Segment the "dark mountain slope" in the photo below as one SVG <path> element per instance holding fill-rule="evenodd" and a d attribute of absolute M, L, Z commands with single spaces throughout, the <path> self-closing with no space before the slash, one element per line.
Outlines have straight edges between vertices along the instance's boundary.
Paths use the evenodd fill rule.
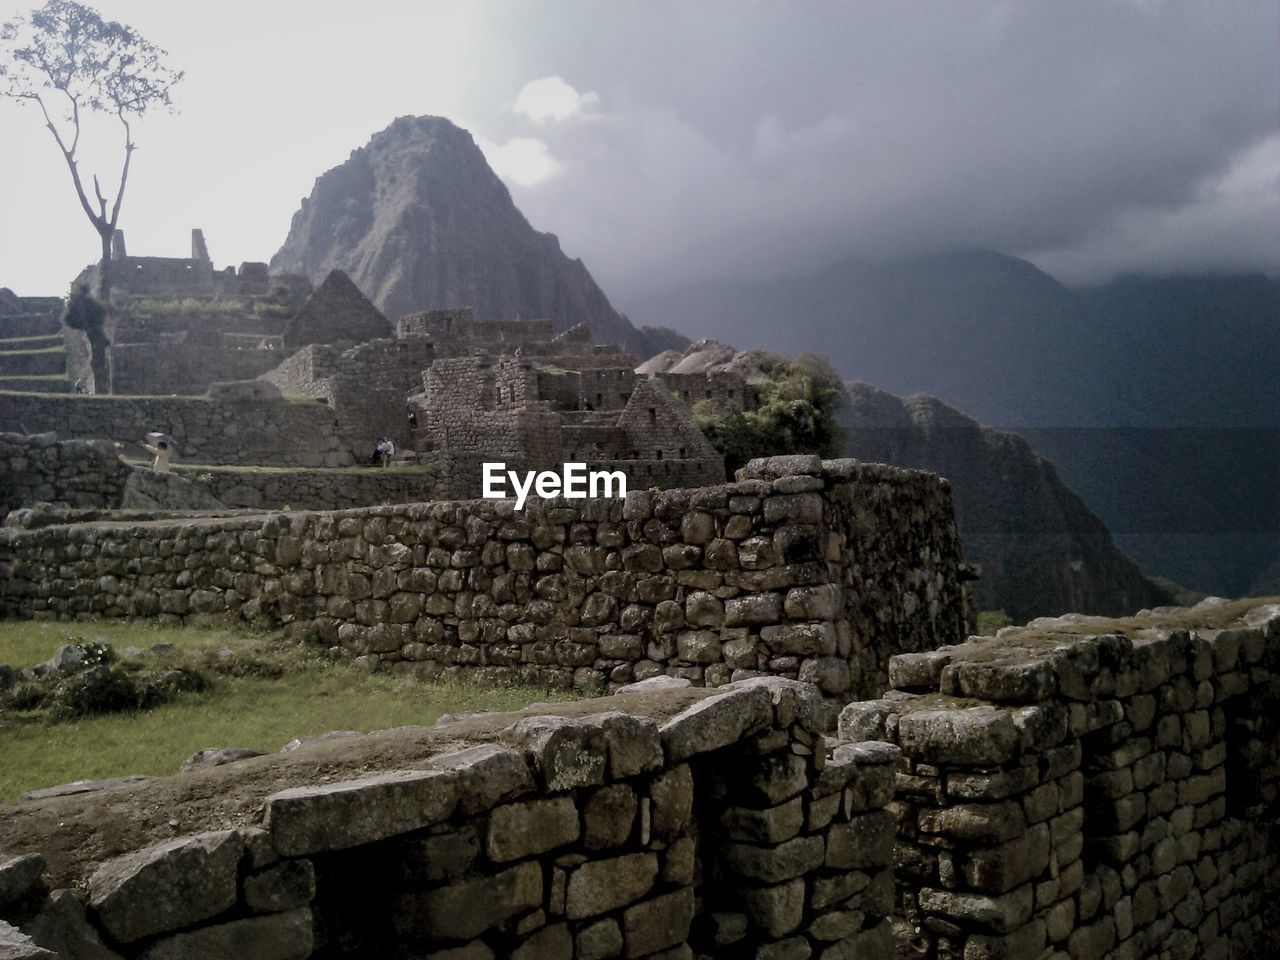
<path fill-rule="evenodd" d="M 964 252 L 878 263 L 844 259 L 807 278 L 710 284 L 636 305 L 637 316 L 656 317 L 703 335 L 790 352 L 825 351 L 843 376 L 875 383 L 896 394 L 927 393 L 1000 428 L 1019 433 L 1054 464 L 1144 570 L 1209 593 L 1240 595 L 1280 553 L 1280 380 L 1274 369 L 1280 354 L 1280 286 L 1265 276 L 1124 278 L 1101 287 L 1073 292 L 1027 262 L 994 253 Z"/>
<path fill-rule="evenodd" d="M 840 417 L 851 457 L 931 470 L 951 480 L 957 516 L 967 561 L 981 566 L 982 578 L 972 586 L 977 609 L 1002 609 L 1017 621 L 1071 611 L 1117 615 L 1168 602 L 1169 598 L 1115 547 L 1105 526 L 1058 477 L 1051 463 L 1036 455 L 1021 437 L 992 429 L 929 396 L 899 398 L 867 384 L 850 382 Z"/>

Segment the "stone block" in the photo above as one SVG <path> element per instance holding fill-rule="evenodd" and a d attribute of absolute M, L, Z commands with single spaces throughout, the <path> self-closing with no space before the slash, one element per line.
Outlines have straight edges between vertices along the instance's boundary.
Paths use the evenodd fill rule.
<path fill-rule="evenodd" d="M 1003 936 L 993 936 L 978 934 L 971 935 L 965 940 L 963 960 L 1038 960 L 1045 948 L 1047 940 L 1045 921 L 1037 919 L 1018 930 Z"/>
<path fill-rule="evenodd" d="M 45 865 L 44 857 L 36 852 L 20 856 L 8 857 L 0 857 L 0 911 L 22 902 L 38 890 Z"/>
<path fill-rule="evenodd" d="M 726 600 L 724 624 L 730 627 L 776 624 L 782 617 L 782 596 L 775 593 L 759 593 Z"/>
<path fill-rule="evenodd" d="M 894 937 L 891 923 L 886 919 L 871 927 L 825 948 L 819 956 L 819 960 L 891 960 L 895 956 Z"/>
<path fill-rule="evenodd" d="M 243 887 L 245 902 L 250 911 L 261 914 L 281 912 L 307 905 L 315 895 L 315 874 L 311 861 L 304 859 L 292 859 L 283 861 L 265 870 L 245 877 Z"/>
<path fill-rule="evenodd" d="M 609 917 L 581 928 L 576 937 L 576 953 L 573 960 L 602 960 L 606 958 L 619 956 L 624 944 L 622 932 L 617 920 Z"/>
<path fill-rule="evenodd" d="M 1022 835 L 1027 829 L 1026 819 L 1022 808 L 1016 801 L 1005 801 L 982 804 L 961 804 L 939 809 L 921 809 L 918 818 L 919 827 L 923 832 L 944 834 L 956 838 L 984 843 L 1002 843 Z"/>
<path fill-rule="evenodd" d="M 588 861 L 569 874 L 566 901 L 566 916 L 573 921 L 610 912 L 640 899 L 652 888 L 658 872 L 657 855 L 650 853 L 635 853 L 604 860 Z"/>
<path fill-rule="evenodd" d="M 828 868 L 847 870 L 881 867 L 892 863 L 896 833 L 896 825 L 892 814 L 886 811 L 878 811 L 860 815 L 846 822 L 834 824 L 828 831 L 825 864 Z"/>
<path fill-rule="evenodd" d="M 801 877 L 780 885 L 758 888 L 744 889 L 739 896 L 739 901 L 754 926 L 771 938 L 778 939 L 797 929 L 803 920 L 805 900 L 805 881 Z"/>
<path fill-rule="evenodd" d="M 123 960 L 120 955 L 104 945 L 97 930 L 89 921 L 84 903 L 69 889 L 60 889 L 52 892 L 41 905 L 36 916 L 23 924 L 23 931 L 37 945 L 66 960 Z M 0 937 L 0 956 L 7 956 L 4 952 L 3 937 Z"/>
<path fill-rule="evenodd" d="M 424 770 L 420 771 L 400 771 L 326 785 L 286 789 L 267 798 L 265 823 L 277 851 L 284 856 L 299 856 L 321 851 L 345 849 L 409 832 L 447 819 L 457 806 L 459 774 L 450 770 Z"/>
<path fill-rule="evenodd" d="M 572 797 L 557 797 L 546 799 L 536 799 L 499 806 L 490 813 L 485 852 L 493 863 L 502 863 L 522 859 L 569 844 L 577 840 L 580 834 L 578 814 Z"/>
<path fill-rule="evenodd" d="M 599 850 L 621 845 L 626 842 L 632 832 L 638 808 L 636 795 L 628 785 L 614 784 L 597 790 L 586 802 L 583 813 L 583 819 L 585 826 L 583 839 L 584 845 L 588 850 Z"/>
<path fill-rule="evenodd" d="M 502 803 L 532 792 L 536 786 L 524 758 L 516 751 L 498 744 L 484 744 L 454 752 L 437 755 L 428 762 L 431 769 L 454 771 L 459 775 L 458 794 L 458 812 L 464 815 L 474 815 Z"/>
<path fill-rule="evenodd" d="M 176 839 L 107 861 L 90 877 L 89 902 L 102 925 L 116 942 L 127 944 L 148 937 L 190 926 L 220 914 L 235 904 L 237 897 L 237 869 L 244 845 L 236 831 L 217 831 Z"/>
<path fill-rule="evenodd" d="M 652 838 L 659 841 L 668 841 L 676 838 L 685 830 L 692 818 L 693 790 L 693 778 L 688 764 L 682 764 L 654 778 L 651 784 L 649 793 L 651 802 L 650 827 Z"/>
<path fill-rule="evenodd" d="M 461 940 L 474 938 L 490 928 L 542 904 L 543 874 L 538 862 L 528 861 L 489 877 L 457 883 L 424 893 L 403 893 L 396 896 L 392 906 L 392 923 L 399 934 L 409 936 Z"/>
<path fill-rule="evenodd" d="M 1009 715 L 990 706 L 950 710 L 924 711 L 902 714 L 898 720 L 897 740 L 904 753 L 914 759 L 931 763 L 982 766 L 997 766 L 1015 759 L 1020 749 L 1020 737 L 1016 726 Z"/>
<path fill-rule="evenodd" d="M 480 855 L 480 839 L 474 826 L 466 825 L 460 828 L 437 834 L 424 835 L 420 834 L 400 841 L 399 876 L 406 881 L 418 881 L 432 884 L 453 880 L 464 875 Z"/>
<path fill-rule="evenodd" d="M 726 871 L 737 877 L 756 883 L 775 884 L 805 875 L 822 865 L 825 853 L 823 838 L 819 836 L 800 836 L 774 846 L 763 846 L 741 843 L 731 843 L 723 848 L 723 860 Z"/>
<path fill-rule="evenodd" d="M 303 907 L 290 911 L 235 920 L 180 933 L 154 943 L 141 955 L 140 960 L 284 960 L 303 960 L 311 956 L 313 948 L 312 916 L 309 908 Z"/>
<path fill-rule="evenodd" d="M 1047 871 L 1050 864 L 1050 832 L 1047 825 L 1039 824 L 1020 836 L 998 846 L 971 852 L 965 862 L 963 873 L 968 886 L 980 891 L 999 894 L 1007 892 Z"/>
<path fill-rule="evenodd" d="M 720 826 L 729 838 L 770 844 L 782 842 L 796 836 L 804 825 L 804 808 L 802 798 L 798 796 L 779 805 L 762 809 L 742 807 L 729 807 L 722 810 L 719 819 Z"/>
<path fill-rule="evenodd" d="M 1035 704 L 1050 700 L 1058 691 L 1057 677 L 1050 661 L 1042 659 L 1023 660 L 969 661 L 954 661 L 942 669 L 939 680 L 939 690 L 944 694 L 967 697 L 1000 703 Z"/>
<path fill-rule="evenodd" d="M 523 717 L 504 732 L 509 742 L 524 752 L 531 765 L 547 789 L 554 792 L 585 786 L 603 784 L 607 765 L 607 741 L 604 724 L 593 718 L 574 718 L 551 716 Z"/>
<path fill-rule="evenodd" d="M 623 779 L 660 769 L 663 763 L 663 749 L 658 725 L 649 717 L 632 715 L 616 711 L 611 711 L 595 715 L 594 721 L 603 728 L 608 751 L 608 773 L 611 778 Z"/>
<path fill-rule="evenodd" d="M 37 945 L 24 933 L 0 919 L 0 957 L 4 960 L 60 960 L 58 955 Z"/>
<path fill-rule="evenodd" d="M 546 927 L 527 937 L 522 944 L 510 953 L 510 960 L 562 960 L 573 956 L 573 938 L 567 924 L 561 923 Z"/>
<path fill-rule="evenodd" d="M 644 957 L 662 950 L 683 944 L 687 939 L 694 912 L 694 894 L 692 888 L 686 888 L 637 904 L 627 909 L 623 915 L 624 940 L 625 944 L 623 956 L 629 959 Z"/>
<path fill-rule="evenodd" d="M 937 914 L 962 924 L 972 924 L 1002 934 L 1010 933 L 1021 927 L 1031 918 L 1033 906 L 1033 888 L 1029 884 L 999 896 L 993 896 L 928 888 L 922 888 L 918 895 L 918 903 L 924 912 Z"/>
<path fill-rule="evenodd" d="M 773 719 L 772 697 L 767 689 L 747 688 L 719 693 L 696 703 L 675 716 L 659 729 L 669 762 L 677 763 L 697 754 L 722 748 L 770 725 Z"/>

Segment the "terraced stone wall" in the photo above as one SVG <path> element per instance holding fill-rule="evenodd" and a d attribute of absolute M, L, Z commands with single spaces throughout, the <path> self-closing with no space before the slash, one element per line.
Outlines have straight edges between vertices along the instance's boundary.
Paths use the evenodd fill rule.
<path fill-rule="evenodd" d="M 875 696 L 886 686 L 885 665 L 891 652 L 931 649 L 964 634 L 964 601 L 959 581 L 960 551 L 946 482 L 929 473 L 812 457 L 786 457 L 752 462 L 738 482 L 687 490 L 631 491 L 624 500 L 533 500 L 519 513 L 512 500 L 424 503 L 325 513 L 300 512 L 113 527 L 86 525 L 0 533 L 0 613 L 25 617 L 140 616 L 195 620 L 229 616 L 310 636 L 369 667 L 429 677 L 456 673 L 599 690 L 666 673 L 712 687 L 763 673 L 812 681 L 833 697 Z"/>
<path fill-rule="evenodd" d="M 1280 895 L 1280 605 L 1256 607 L 1242 619 L 1213 629 L 1141 629 L 1130 623 L 1069 617 L 931 652 L 900 655 L 890 662 L 891 692 L 885 699 L 848 705 L 840 719 L 841 737 L 899 744 L 908 765 L 896 784 L 898 957 L 941 958 L 1260 958 L 1273 956 Z"/>
<path fill-rule="evenodd" d="M 107 507 L 120 505 L 131 468 L 120 459 L 111 444 L 101 441 L 75 441 L 59 442 L 53 434 L 30 436 L 0 433 L 0 519 L 24 504 L 43 502 L 74 507 Z"/>
<path fill-rule="evenodd" d="M 355 458 L 339 436 L 333 411 L 321 403 L 276 400 L 238 403 L 216 401 L 208 397 L 152 397 L 0 394 L 0 423 L 5 429 L 39 433 L 55 433 L 60 437 L 139 443 L 150 430 L 174 434 L 181 445 L 183 460 L 194 462 L 314 467 L 350 466 Z"/>
<path fill-rule="evenodd" d="M 891 960 L 893 823 L 883 806 L 892 794 L 896 747 L 823 741 L 824 703 L 812 686 L 769 677 L 707 696 L 691 690 L 647 691 L 648 703 L 671 718 L 656 721 L 625 697 L 583 716 L 513 716 L 484 742 L 468 745 L 464 728 L 450 750 L 389 771 L 289 787 L 264 797 L 243 822 L 129 849 L 76 866 L 24 846 L 20 856 L 0 857 L 0 918 L 0 951 L 11 957 L 53 957 L 40 947 L 108 960 L 233 957 L 261 958 L 422 957 L 456 960 L 600 960 L 611 957 L 663 960 L 757 960 L 763 958 Z M 270 765 L 288 782 L 288 761 L 261 757 L 180 777 L 172 788 L 187 799 L 237 793 L 236 767 L 249 779 Z M 17 822 L 28 826 L 46 815 L 77 819 L 76 797 L 23 806 Z M 144 783 L 125 790 L 138 810 L 161 799 Z M 198 819 L 198 801 L 171 814 Z M 6 842 L 22 844 L 23 832 L 0 829 Z"/>

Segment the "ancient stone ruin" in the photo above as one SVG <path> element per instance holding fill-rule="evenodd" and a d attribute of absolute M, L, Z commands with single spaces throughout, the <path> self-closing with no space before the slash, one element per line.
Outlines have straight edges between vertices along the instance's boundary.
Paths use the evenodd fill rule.
<path fill-rule="evenodd" d="M 0 529 L 0 604 L 7 616 L 151 616 L 190 623 L 239 618 L 314 637 L 373 668 L 424 676 L 522 677 L 595 689 L 611 697 L 443 720 L 440 724 L 335 740 L 96 792 L 23 801 L 0 824 L 0 938 L 17 956 L 180 957 L 420 956 L 462 958 L 919 958 L 1266 957 L 1280 899 L 1277 835 L 1280 779 L 1280 605 L 1244 601 L 1148 611 L 1125 621 L 1069 616 L 968 639 L 959 554 L 945 481 L 921 472 L 788 456 L 752 462 L 733 484 L 632 493 L 622 502 L 547 501 L 517 515 L 509 502 L 443 502 L 359 510 Z"/>
<path fill-rule="evenodd" d="M 86 344 L 56 322 L 61 302 L 0 296 L 0 616 L 31 619 L 142 617 L 175 624 L 230 623 L 279 629 L 375 672 L 560 686 L 595 698 L 305 744 L 276 756 L 228 755 L 177 775 L 38 792 L 0 815 L 0 957 L 115 960 L 427 957 L 439 960 L 809 960 L 1093 960 L 1267 957 L 1280 907 L 1280 605 L 1250 601 L 1150 610 L 1122 621 L 1068 616 L 975 638 L 948 481 L 926 472 L 798 455 L 753 461 L 732 480 L 690 413 L 697 402 L 750 411 L 752 384 L 716 360 L 717 344 L 641 363 L 578 327 L 556 334 L 549 321 L 479 320 L 467 309 L 410 314 L 392 327 L 341 274 L 314 290 L 251 265 L 216 272 L 198 234 L 189 261 L 130 258 L 118 244 L 111 383 L 71 392 Z M 532 471 L 572 460 L 625 471 L 626 498 L 477 499 L 483 460 Z M 151 430 L 172 433 L 181 447 L 174 474 L 158 474 L 118 454 Z M 374 436 L 392 437 L 400 449 L 394 469 L 363 466 Z"/>

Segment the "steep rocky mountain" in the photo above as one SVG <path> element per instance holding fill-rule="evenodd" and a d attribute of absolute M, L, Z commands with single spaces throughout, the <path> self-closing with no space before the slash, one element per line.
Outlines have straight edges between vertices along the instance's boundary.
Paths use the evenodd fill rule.
<path fill-rule="evenodd" d="M 844 377 L 874 383 L 896 394 L 926 393 L 997 427 L 1018 433 L 1051 460 L 1144 570 L 1211 594 L 1244 594 L 1280 551 L 1280 379 L 1273 370 L 1280 353 L 1280 285 L 1264 275 L 1120 279 L 1095 289 L 1071 290 L 1025 261 L 990 252 L 970 251 L 876 263 L 845 259 L 805 278 L 708 284 L 634 304 L 636 316 L 656 316 L 699 335 L 718 336 L 743 345 L 826 353 Z"/>
<path fill-rule="evenodd" d="M 560 330 L 586 322 L 600 342 L 613 342 L 642 355 L 688 342 L 673 330 L 639 330 L 614 309 L 581 260 L 565 256 L 555 235 L 537 232 L 528 223 L 468 132 L 440 117 L 401 117 L 351 154 L 346 162 L 321 175 L 293 219 L 288 237 L 271 262 L 273 269 L 305 273 L 318 283 L 332 268 L 343 269 L 390 320 L 425 309 L 471 306 L 482 319 L 551 318 Z"/>
<path fill-rule="evenodd" d="M 1018 623 L 1037 616 L 1077 611 L 1118 616 L 1171 600 L 1116 548 L 1105 525 L 1059 477 L 1052 464 L 1034 453 L 1022 437 L 993 429 L 929 396 L 898 397 L 864 383 L 848 383 L 840 418 L 849 454 L 859 459 L 932 470 L 950 479 L 966 560 L 981 567 L 982 576 L 972 587 L 977 609 L 1002 609 Z"/>

